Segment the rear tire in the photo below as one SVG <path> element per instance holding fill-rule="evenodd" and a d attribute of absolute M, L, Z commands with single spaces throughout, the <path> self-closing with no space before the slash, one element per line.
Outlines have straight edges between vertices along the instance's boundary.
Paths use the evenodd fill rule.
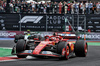
<path fill-rule="evenodd" d="M 77 40 L 74 47 L 75 51 L 75 55 L 79 57 L 86 57 L 88 49 L 88 46 L 86 41 L 82 40 Z"/>

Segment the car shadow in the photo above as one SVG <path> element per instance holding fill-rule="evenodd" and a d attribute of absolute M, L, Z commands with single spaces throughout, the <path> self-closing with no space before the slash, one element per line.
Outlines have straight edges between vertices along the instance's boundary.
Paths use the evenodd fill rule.
<path fill-rule="evenodd" d="M 27 58 L 23 61 L 68 61 L 64 59 L 55 58 L 51 57 L 40 57 L 42 58 L 38 57 L 30 57 L 32 58 Z M 71 59 L 72 59 L 76 57 L 77 56 L 73 56 L 73 57 L 68 58 Z"/>

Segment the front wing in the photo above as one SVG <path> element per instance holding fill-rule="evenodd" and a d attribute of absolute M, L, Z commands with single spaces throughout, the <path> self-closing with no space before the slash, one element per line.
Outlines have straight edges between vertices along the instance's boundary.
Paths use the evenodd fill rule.
<path fill-rule="evenodd" d="M 23 51 L 19 53 L 14 52 L 11 54 L 16 55 L 24 55 L 37 56 L 44 56 L 57 57 L 62 57 L 62 55 L 49 51 L 42 51 L 38 54 L 33 54 L 33 51 L 35 50 L 27 50 Z"/>

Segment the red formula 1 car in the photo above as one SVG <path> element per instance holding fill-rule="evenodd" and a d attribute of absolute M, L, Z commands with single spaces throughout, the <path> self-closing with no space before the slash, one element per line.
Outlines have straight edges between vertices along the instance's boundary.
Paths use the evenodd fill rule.
<path fill-rule="evenodd" d="M 68 41 L 71 39 L 73 39 L 77 38 L 75 34 L 71 34 L 59 33 L 58 35 L 46 36 L 44 37 L 45 39 L 41 41 L 38 41 L 38 38 L 34 38 L 35 41 L 34 42 L 32 41 L 24 42 L 26 41 L 22 39 L 18 40 L 18 41 L 14 47 L 13 46 L 12 53 L 13 55 L 17 55 L 18 58 L 25 58 L 29 55 L 36 57 L 42 57 L 46 56 L 50 57 L 48 56 L 53 57 L 57 57 L 61 59 L 68 59 L 74 55 L 82 57 L 86 57 L 88 49 L 88 46 L 86 41 L 77 39 L 74 44 L 72 41 Z"/>

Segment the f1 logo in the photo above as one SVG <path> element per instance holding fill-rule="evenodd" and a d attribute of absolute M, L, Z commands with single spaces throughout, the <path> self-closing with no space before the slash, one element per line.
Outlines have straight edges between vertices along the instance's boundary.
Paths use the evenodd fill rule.
<path fill-rule="evenodd" d="M 25 16 L 18 22 L 21 23 L 25 23 L 30 22 L 37 23 L 44 17 L 42 16 Z"/>

